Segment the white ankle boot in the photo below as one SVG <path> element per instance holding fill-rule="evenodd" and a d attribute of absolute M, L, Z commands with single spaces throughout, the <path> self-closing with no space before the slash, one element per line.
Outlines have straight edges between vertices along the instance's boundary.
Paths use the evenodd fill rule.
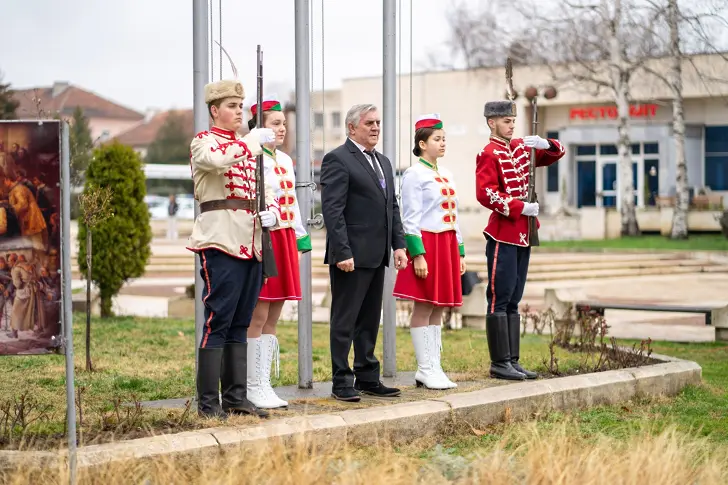
<path fill-rule="evenodd" d="M 438 376 L 438 380 L 442 382 L 446 387 L 444 388 L 456 388 L 457 384 L 451 381 L 444 372 L 441 366 L 442 337 L 441 335 L 442 329 L 441 325 L 429 325 L 427 328 L 431 336 L 431 340 L 434 342 L 433 349 L 431 354 L 433 371 Z"/>
<path fill-rule="evenodd" d="M 261 361 L 262 363 L 259 383 L 266 397 L 265 405 L 257 407 L 270 408 L 284 407 L 288 406 L 288 402 L 279 398 L 275 393 L 271 385 L 270 378 L 272 363 L 275 358 L 276 366 L 276 377 L 279 377 L 279 348 L 277 336 L 270 334 L 261 334 Z"/>
<path fill-rule="evenodd" d="M 260 384 L 260 380 L 262 364 L 261 355 L 261 349 L 262 345 L 261 338 L 247 338 L 248 345 L 247 354 L 247 396 L 248 400 L 258 407 L 264 407 L 261 405 L 266 403 L 266 396 Z"/>
<path fill-rule="evenodd" d="M 423 386 L 430 389 L 445 389 L 449 388 L 449 384 L 437 373 L 433 365 L 435 360 L 433 355 L 436 350 L 436 344 L 433 339 L 433 335 L 429 329 L 429 325 L 424 327 L 410 328 L 413 343 L 418 367 L 415 377 L 417 387 Z"/>

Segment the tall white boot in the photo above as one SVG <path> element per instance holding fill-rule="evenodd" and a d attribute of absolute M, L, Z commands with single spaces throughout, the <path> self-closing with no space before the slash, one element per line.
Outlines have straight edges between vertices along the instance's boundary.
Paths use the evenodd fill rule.
<path fill-rule="evenodd" d="M 263 389 L 260 384 L 260 380 L 262 365 L 261 355 L 262 351 L 262 345 L 261 338 L 247 338 L 248 345 L 247 354 L 247 399 L 257 407 L 263 407 L 267 400 Z"/>
<path fill-rule="evenodd" d="M 443 388 L 456 388 L 457 384 L 451 381 L 444 372 L 441 366 L 442 337 L 441 335 L 442 329 L 441 325 L 428 325 L 429 332 L 432 340 L 434 342 L 432 354 L 432 365 L 434 373 L 438 376 L 438 380 L 442 382 L 446 387 Z"/>
<path fill-rule="evenodd" d="M 271 334 L 261 334 L 262 362 L 262 366 L 260 379 L 259 383 L 266 397 L 266 405 L 258 407 L 271 408 L 284 407 L 288 406 L 288 402 L 279 398 L 275 393 L 271 385 L 270 376 L 273 359 L 276 361 L 276 378 L 279 374 L 279 347 L 277 337 Z"/>
<path fill-rule="evenodd" d="M 410 328 L 414 348 L 418 367 L 415 377 L 417 387 L 425 387 L 431 389 L 446 389 L 448 384 L 441 379 L 436 373 L 433 367 L 433 352 L 435 348 L 435 343 L 429 330 L 429 326 L 422 327 Z"/>

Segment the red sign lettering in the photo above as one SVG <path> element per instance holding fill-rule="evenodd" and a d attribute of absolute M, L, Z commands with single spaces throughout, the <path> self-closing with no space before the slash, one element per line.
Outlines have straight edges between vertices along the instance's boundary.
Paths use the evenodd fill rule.
<path fill-rule="evenodd" d="M 617 106 L 591 106 L 593 107 L 570 108 L 570 119 L 616 119 L 618 116 Z M 658 105 L 654 104 L 637 104 L 630 105 L 629 116 L 633 118 L 651 118 L 656 116 Z"/>

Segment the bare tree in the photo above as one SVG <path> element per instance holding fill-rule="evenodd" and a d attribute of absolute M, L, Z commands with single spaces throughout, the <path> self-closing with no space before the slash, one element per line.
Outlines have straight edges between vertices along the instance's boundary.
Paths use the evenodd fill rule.
<path fill-rule="evenodd" d="M 728 62 L 723 46 L 717 42 L 728 23 L 722 13 L 728 9 L 728 0 L 683 0 L 678 7 L 678 0 L 567 0 L 559 3 L 534 0 L 515 0 L 508 5 L 482 12 L 469 11 L 467 6 L 459 3 L 448 16 L 451 35 L 449 44 L 452 52 L 464 58 L 468 67 L 488 67 L 502 64 L 506 55 L 510 55 L 517 63 L 542 64 L 550 71 L 553 83 L 563 90 L 581 91 L 596 96 L 607 92 L 617 106 L 618 158 L 618 184 L 622 235 L 635 235 L 640 233 L 636 217 L 635 194 L 642 187 L 634 187 L 630 132 L 630 104 L 633 100 L 632 91 L 648 80 L 644 75 L 650 73 L 669 88 L 673 101 L 673 129 L 677 154 L 677 202 L 674 214 L 672 237 L 681 238 L 687 235 L 688 186 L 685 150 L 685 127 L 682 94 L 685 67 L 689 65 L 705 87 L 728 81 L 696 65 L 694 54 L 719 53 Z M 664 67 L 666 59 L 670 63 L 666 74 Z"/>
<path fill-rule="evenodd" d="M 469 69 L 496 66 L 502 66 L 505 62 L 505 58 L 510 56 L 514 65 L 525 64 L 533 60 L 531 50 L 533 33 L 527 30 L 525 24 L 513 23 L 514 18 L 523 18 L 512 1 L 500 0 L 488 1 L 486 8 L 476 8 L 463 1 L 455 3 L 445 16 L 450 33 L 447 43 L 452 59 Z"/>
<path fill-rule="evenodd" d="M 667 11 L 667 19 L 670 35 L 670 67 L 668 75 L 668 83 L 672 92 L 673 100 L 673 133 L 676 156 L 676 202 L 673 214 L 671 233 L 671 239 L 686 239 L 688 235 L 687 217 L 689 205 L 689 199 L 685 145 L 685 128 L 682 71 L 682 65 L 683 57 L 680 42 L 679 20 L 680 14 L 677 0 L 668 0 Z"/>
<path fill-rule="evenodd" d="M 113 193 L 111 187 L 100 187 L 89 184 L 86 188 L 86 191 L 79 198 L 83 221 L 87 227 L 86 240 L 87 287 L 86 290 L 86 371 L 91 372 L 94 370 L 92 361 L 90 348 L 91 344 L 91 294 L 92 270 L 92 234 L 93 228 L 107 219 L 113 216 L 111 204 Z"/>
<path fill-rule="evenodd" d="M 603 92 L 609 93 L 616 105 L 618 142 L 618 168 L 617 173 L 618 203 L 621 215 L 621 234 L 633 236 L 640 233 L 636 215 L 635 193 L 637 188 L 633 185 L 633 166 L 631 154 L 630 125 L 630 104 L 635 75 L 640 71 L 648 59 L 665 52 L 660 39 L 647 26 L 651 25 L 657 13 L 642 8 L 637 0 L 574 0 L 560 3 L 555 12 L 551 12 L 533 19 L 530 23 L 536 23 L 540 38 L 546 41 L 543 60 L 548 66 L 556 84 L 598 95 Z"/>
<path fill-rule="evenodd" d="M 659 52 L 660 41 L 644 26 L 651 21 L 645 9 L 638 8 L 637 0 L 571 0 L 547 4 L 542 1 L 519 0 L 510 5 L 511 11 L 506 13 L 498 8 L 498 14 L 468 15 L 457 9 L 467 9 L 461 5 L 453 11 L 448 20 L 452 31 L 451 46 L 465 58 L 469 68 L 500 64 L 506 54 L 512 55 L 518 63 L 541 64 L 547 66 L 556 85 L 586 92 L 595 95 L 607 91 L 617 106 L 619 204 L 621 212 L 621 235 L 636 235 L 640 232 L 636 217 L 635 196 L 629 127 L 631 81 L 646 59 Z"/>
<path fill-rule="evenodd" d="M 704 69 L 699 68 L 687 53 L 718 53 L 725 63 L 728 59 L 722 51 L 725 46 L 720 43 L 720 33 L 715 28 L 725 28 L 727 24 L 725 13 L 728 8 L 728 0 L 686 1 L 681 3 L 677 0 L 645 0 L 646 5 L 663 18 L 653 26 L 656 37 L 663 32 L 668 33 L 664 43 L 667 47 L 669 59 L 669 68 L 666 75 L 645 64 L 644 69 L 660 80 L 669 88 L 672 98 L 673 118 L 672 123 L 676 157 L 676 201 L 673 214 L 671 232 L 671 239 L 688 239 L 687 217 L 689 208 L 688 176 L 685 143 L 685 127 L 683 86 L 684 72 L 683 65 L 688 64 L 699 78 L 705 81 L 728 81 L 723 79 L 716 78 Z"/>

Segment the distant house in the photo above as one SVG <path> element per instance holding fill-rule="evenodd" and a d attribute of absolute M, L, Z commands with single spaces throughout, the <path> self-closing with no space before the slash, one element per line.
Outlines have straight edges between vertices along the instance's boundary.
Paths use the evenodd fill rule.
<path fill-rule="evenodd" d="M 40 111 L 43 116 L 50 117 L 59 114 L 64 118 L 70 118 L 77 107 L 81 108 L 88 120 L 92 138 L 104 140 L 110 139 L 127 130 L 144 119 L 144 114 L 116 103 L 95 93 L 73 85 L 67 82 L 55 82 L 53 86 L 22 89 L 15 89 L 13 98 L 19 103 L 16 114 L 19 119 L 37 119 Z"/>
<path fill-rule="evenodd" d="M 159 131 L 164 124 L 171 113 L 175 113 L 181 118 L 184 130 L 191 140 L 194 135 L 194 125 L 193 112 L 190 108 L 186 110 L 174 110 L 159 112 L 160 111 L 149 110 L 142 120 L 138 122 L 127 130 L 115 136 L 116 140 L 122 143 L 130 146 L 143 157 L 145 157 L 149 146 L 155 139 Z"/>

